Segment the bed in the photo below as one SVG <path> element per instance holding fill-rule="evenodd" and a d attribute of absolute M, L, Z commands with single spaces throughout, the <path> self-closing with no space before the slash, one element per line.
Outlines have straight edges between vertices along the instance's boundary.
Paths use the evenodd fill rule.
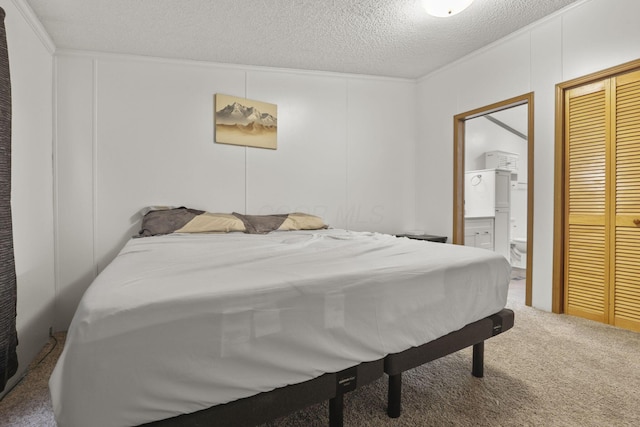
<path fill-rule="evenodd" d="M 49 381 L 52 401 L 58 426 L 211 425 L 254 425 L 322 400 L 330 400 L 330 425 L 342 425 L 342 395 L 387 373 L 391 382 L 389 416 L 399 416 L 400 373 L 461 346 L 474 345 L 474 366 L 481 363 L 481 343 L 495 333 L 495 318 L 503 319 L 500 332 L 514 323 L 505 307 L 511 266 L 502 256 L 482 249 L 411 240 L 384 234 L 331 229 L 286 216 L 257 223 L 241 215 L 242 225 L 227 215 L 220 233 L 200 233 L 209 214 L 193 210 L 182 222 L 170 224 L 169 233 L 145 233 L 148 237 L 131 239 L 86 291 L 70 325 L 65 347 Z M 448 335 L 454 344 L 441 345 Z"/>

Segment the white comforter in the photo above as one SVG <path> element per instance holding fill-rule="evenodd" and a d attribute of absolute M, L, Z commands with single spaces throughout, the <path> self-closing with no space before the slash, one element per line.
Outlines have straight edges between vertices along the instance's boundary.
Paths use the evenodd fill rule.
<path fill-rule="evenodd" d="M 132 239 L 86 291 L 71 324 L 63 352 L 49 381 L 57 423 L 62 427 L 129 426 L 191 412 L 313 378 L 422 344 L 501 310 L 505 306 L 511 266 L 501 255 L 481 249 L 397 238 L 388 235 L 337 230 L 324 230 L 308 232 L 274 232 L 265 236 L 236 233 L 200 235 L 174 235 Z"/>

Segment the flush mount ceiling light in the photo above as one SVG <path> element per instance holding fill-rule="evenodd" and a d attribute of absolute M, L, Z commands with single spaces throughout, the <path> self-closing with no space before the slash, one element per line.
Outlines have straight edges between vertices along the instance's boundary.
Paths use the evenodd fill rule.
<path fill-rule="evenodd" d="M 422 4 L 425 9 L 430 15 L 438 17 L 447 17 L 452 16 L 466 9 L 474 0 L 422 0 Z"/>

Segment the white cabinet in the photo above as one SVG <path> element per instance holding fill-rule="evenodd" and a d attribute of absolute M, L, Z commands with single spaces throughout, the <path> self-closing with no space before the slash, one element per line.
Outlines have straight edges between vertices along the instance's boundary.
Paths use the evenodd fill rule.
<path fill-rule="evenodd" d="M 511 174 L 507 171 L 496 170 L 495 185 L 495 208 L 510 208 L 511 188 Z"/>
<path fill-rule="evenodd" d="M 495 212 L 496 212 L 494 220 L 494 251 L 503 255 L 506 259 L 510 260 L 510 212 L 509 208 L 500 207 L 502 208 L 496 208 Z"/>
<path fill-rule="evenodd" d="M 510 219 L 511 185 L 511 174 L 510 170 L 494 169 L 471 171 L 466 172 L 465 193 L 465 245 L 485 248 L 499 253 L 510 260 Z"/>
<path fill-rule="evenodd" d="M 465 245 L 468 246 L 478 247 L 491 250 L 494 250 L 494 218 L 474 218 L 474 219 L 465 219 Z"/>
<path fill-rule="evenodd" d="M 515 153 L 500 151 L 491 151 L 485 153 L 485 169 L 500 169 L 509 170 L 511 173 L 511 179 L 512 183 L 518 183 L 519 163 L 519 155 Z"/>

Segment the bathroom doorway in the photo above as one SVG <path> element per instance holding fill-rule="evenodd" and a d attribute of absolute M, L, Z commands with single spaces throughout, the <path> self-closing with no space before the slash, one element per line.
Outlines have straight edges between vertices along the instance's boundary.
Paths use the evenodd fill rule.
<path fill-rule="evenodd" d="M 512 266 L 512 282 L 510 288 L 510 297 L 531 306 L 531 284 L 533 188 L 533 93 L 522 96 L 455 116 L 454 219 L 453 243 L 481 247 L 496 251 L 509 260 Z"/>

